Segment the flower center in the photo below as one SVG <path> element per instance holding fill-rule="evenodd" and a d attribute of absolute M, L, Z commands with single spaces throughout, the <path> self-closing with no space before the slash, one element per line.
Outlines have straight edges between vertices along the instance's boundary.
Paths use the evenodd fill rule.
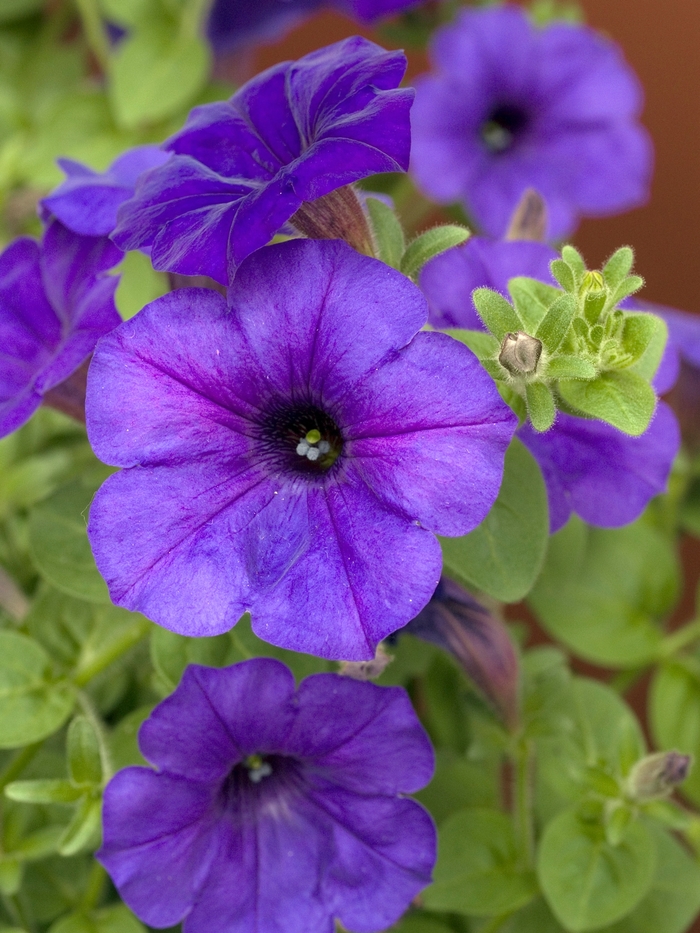
<path fill-rule="evenodd" d="M 516 138 L 526 127 L 529 121 L 526 113 L 520 106 L 509 104 L 501 104 L 494 109 L 482 126 L 481 135 L 486 147 L 493 152 L 503 152 L 511 148 Z"/>
<path fill-rule="evenodd" d="M 281 812 L 289 801 L 304 790 L 303 765 L 293 757 L 276 754 L 251 754 L 234 766 L 222 783 L 219 793 L 219 802 L 222 809 L 238 820 L 253 818 L 262 808 L 268 812 Z"/>
<path fill-rule="evenodd" d="M 332 467 L 342 452 L 343 442 L 340 431 L 334 420 L 326 413 L 315 406 L 308 404 L 301 404 L 293 407 L 276 410 L 269 415 L 264 426 L 264 432 L 268 450 L 281 460 L 281 465 L 300 473 L 313 474 L 324 473 Z"/>
<path fill-rule="evenodd" d="M 261 755 L 254 754 L 247 757 L 243 762 L 243 766 L 248 772 L 248 777 L 251 782 L 258 785 L 263 779 L 270 776 L 273 772 L 272 764 Z"/>

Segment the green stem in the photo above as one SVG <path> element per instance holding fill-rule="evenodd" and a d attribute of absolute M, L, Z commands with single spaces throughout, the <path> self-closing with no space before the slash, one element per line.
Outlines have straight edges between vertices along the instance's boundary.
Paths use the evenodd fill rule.
<path fill-rule="evenodd" d="M 151 624 L 145 617 L 142 622 L 138 623 L 126 630 L 120 638 L 116 640 L 103 652 L 97 655 L 87 664 L 75 672 L 72 679 L 75 686 L 81 688 L 87 685 L 90 681 L 144 638 L 150 630 Z"/>
<path fill-rule="evenodd" d="M 677 653 L 690 644 L 700 639 L 700 618 L 696 618 L 687 624 L 665 638 L 661 646 L 660 653 L 661 657 L 667 658 Z"/>
<path fill-rule="evenodd" d="M 515 809 L 514 813 L 517 835 L 519 840 L 521 853 L 525 868 L 531 869 L 534 863 L 534 839 L 532 805 L 532 750 L 531 743 L 526 740 L 521 740 L 518 744 L 515 756 Z"/>
<path fill-rule="evenodd" d="M 6 786 L 17 778 L 29 764 L 43 744 L 43 741 L 26 746 L 19 751 L 0 774 L 0 794 Z"/>
<path fill-rule="evenodd" d="M 76 694 L 77 699 L 82 711 L 91 724 L 95 732 L 97 738 L 102 766 L 103 776 L 103 786 L 107 783 L 114 773 L 106 728 L 102 719 L 89 696 L 85 692 L 78 690 Z"/>
<path fill-rule="evenodd" d="M 76 5 L 81 21 L 85 37 L 90 48 L 104 73 L 107 74 L 110 68 L 110 43 L 98 5 L 97 0 L 75 0 Z"/>
<path fill-rule="evenodd" d="M 107 876 L 106 872 L 102 865 L 98 862 L 94 860 L 88 880 L 80 905 L 81 910 L 87 912 L 96 907 L 99 903 L 104 887 Z"/>

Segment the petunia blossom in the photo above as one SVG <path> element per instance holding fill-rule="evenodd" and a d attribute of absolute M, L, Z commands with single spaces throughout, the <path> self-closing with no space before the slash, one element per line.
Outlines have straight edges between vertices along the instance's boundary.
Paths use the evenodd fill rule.
<path fill-rule="evenodd" d="M 248 609 L 257 635 L 274 644 L 334 659 L 373 659 L 377 642 L 412 619 L 432 595 L 440 575 L 441 553 L 435 534 L 463 536 L 479 524 L 495 501 L 516 419 L 472 353 L 447 335 L 418 332 L 427 320 L 427 306 L 418 288 L 399 273 L 338 241 L 294 240 L 258 251 L 243 264 L 229 293 L 229 307 L 217 292 L 183 288 L 154 302 L 98 345 L 90 370 L 87 406 L 88 435 L 98 457 L 124 469 L 104 483 L 93 502 L 88 531 L 97 563 L 117 604 L 142 612 L 164 627 L 189 635 L 211 635 L 229 630 Z"/>
<path fill-rule="evenodd" d="M 145 171 L 164 164 L 171 155 L 156 146 L 140 146 L 127 151 L 116 159 L 105 172 L 99 173 L 76 161 L 64 158 L 58 159 L 58 164 L 67 176 L 65 181 L 40 202 L 45 219 L 52 215 L 71 231 L 87 236 L 109 236 L 116 226 L 118 207 L 132 196 L 138 179 Z"/>
<path fill-rule="evenodd" d="M 299 61 L 279 63 L 251 80 L 229 100 L 194 108 L 184 128 L 164 144 L 175 155 L 164 165 L 146 174 L 137 186 L 135 197 L 121 206 L 114 241 L 123 249 L 150 247 L 154 268 L 189 275 L 205 274 L 227 286 L 243 258 L 266 243 L 303 205 L 373 173 L 406 170 L 410 151 L 409 111 L 414 91 L 398 88 L 407 64 L 402 52 L 388 52 L 358 36 L 310 53 Z"/>
<path fill-rule="evenodd" d="M 546 433 L 536 432 L 527 422 L 516 432 L 539 463 L 547 486 L 551 532 L 556 531 L 567 521 L 572 511 L 591 524 L 604 527 L 615 527 L 629 523 L 639 516 L 652 497 L 664 491 L 680 441 L 677 421 L 670 407 L 661 402 L 647 431 L 640 437 L 631 437 L 608 424 L 559 412 L 554 426 Z M 508 242 L 475 238 L 462 246 L 450 250 L 430 261 L 424 268 L 420 282 L 431 309 L 430 320 L 435 327 L 450 328 L 484 329 L 471 298 L 474 289 L 481 286 L 493 288 L 507 296 L 507 281 L 515 276 L 526 276 L 553 284 L 548 264 L 558 254 L 543 244 L 516 241 Z M 674 382 L 676 369 L 673 344 L 665 355 L 655 378 L 655 389 L 660 393 L 667 391 Z"/>
<path fill-rule="evenodd" d="M 9 434 L 25 423 L 42 402 L 45 395 L 73 374 L 92 351 L 98 339 L 118 325 L 121 320 L 114 304 L 114 294 L 118 279 L 105 273 L 120 261 L 122 254 L 106 237 L 80 237 L 53 219 L 40 242 L 25 236 L 16 240 L 0 255 L 0 437 Z"/>
<path fill-rule="evenodd" d="M 104 843 L 96 856 L 108 871 L 123 899 L 144 922 L 161 929 L 184 921 L 184 933 L 334 933 L 334 918 L 357 933 L 382 930 L 394 923 L 430 879 L 436 856 L 436 835 L 431 818 L 419 804 L 402 796 L 420 790 L 431 778 L 435 761 L 430 743 L 403 688 L 382 687 L 333 674 L 315 674 L 302 682 L 297 691 L 290 670 L 273 659 L 253 659 L 224 669 L 188 666 L 176 691 L 156 707 L 139 732 L 139 744 L 146 759 L 158 768 L 128 767 L 116 775 L 104 791 Z"/>
<path fill-rule="evenodd" d="M 495 237 L 504 235 L 513 210 L 528 187 L 538 190 L 547 203 L 550 239 L 562 238 L 574 229 L 580 216 L 602 216 L 622 212 L 647 202 L 653 158 L 649 137 L 638 121 L 643 99 L 640 83 L 613 43 L 586 26 L 558 23 L 539 29 L 519 7 L 508 4 L 487 9 L 462 10 L 454 21 L 435 32 L 430 51 L 434 72 L 416 80 L 416 98 L 412 114 L 413 145 L 410 167 L 420 187 L 438 203 L 462 202 L 481 230 Z"/>
<path fill-rule="evenodd" d="M 207 24 L 207 36 L 215 51 L 225 52 L 255 43 L 274 40 L 320 8 L 328 6 L 356 21 L 364 24 L 371 23 L 417 5 L 422 0 L 329 0 L 238 0 L 215 0 Z"/>

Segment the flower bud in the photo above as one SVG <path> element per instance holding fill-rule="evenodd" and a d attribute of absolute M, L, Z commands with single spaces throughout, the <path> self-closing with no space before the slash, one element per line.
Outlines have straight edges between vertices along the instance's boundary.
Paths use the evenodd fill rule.
<path fill-rule="evenodd" d="M 520 331 L 516 333 L 507 333 L 502 342 L 498 359 L 501 364 L 510 372 L 514 374 L 528 374 L 535 371 L 542 352 L 542 342 L 537 338 Z"/>
<path fill-rule="evenodd" d="M 672 751 L 655 753 L 645 757 L 635 764 L 628 778 L 628 785 L 630 796 L 636 800 L 642 802 L 666 796 L 672 793 L 676 786 L 682 783 L 688 775 L 692 761 L 691 756 Z"/>
<path fill-rule="evenodd" d="M 597 294 L 605 291 L 605 281 L 603 275 L 600 271 L 587 271 L 583 277 L 581 285 L 581 291 L 585 294 Z"/>
<path fill-rule="evenodd" d="M 304 201 L 290 220 L 291 225 L 307 237 L 315 239 L 343 239 L 359 252 L 372 256 L 374 252 L 369 225 L 363 208 L 352 186 L 346 185 L 312 201 Z"/>
<path fill-rule="evenodd" d="M 436 645 L 451 653 L 487 700 L 495 709 L 509 729 L 514 730 L 518 721 L 518 700 L 519 670 L 516 652 L 505 625 L 498 617 L 476 601 L 466 590 L 446 577 L 442 577 L 430 602 L 403 631 Z"/>

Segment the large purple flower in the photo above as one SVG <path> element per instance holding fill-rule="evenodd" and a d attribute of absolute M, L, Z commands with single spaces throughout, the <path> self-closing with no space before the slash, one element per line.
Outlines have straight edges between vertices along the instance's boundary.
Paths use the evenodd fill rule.
<path fill-rule="evenodd" d="M 86 236 L 108 236 L 116 226 L 118 208 L 125 201 L 132 197 L 137 180 L 143 172 L 163 164 L 170 158 L 170 154 L 155 146 L 141 146 L 130 150 L 118 157 L 104 173 L 99 173 L 80 163 L 69 159 L 59 159 L 58 164 L 67 176 L 65 181 L 40 203 L 45 217 L 56 216 L 67 229 Z"/>
<path fill-rule="evenodd" d="M 92 351 L 98 339 L 121 323 L 113 298 L 118 279 L 104 274 L 121 260 L 121 253 L 107 238 L 85 237 L 74 234 L 54 219 L 49 225 L 40 244 L 27 236 L 16 240 L 0 255 L 0 436 L 5 436 L 22 425 L 40 405 L 45 394 L 68 378 Z"/>
<path fill-rule="evenodd" d="M 215 0 L 209 17 L 207 29 L 208 38 L 216 51 L 225 52 L 251 43 L 276 39 L 316 10 L 327 5 L 361 23 L 370 23 L 416 5 L 422 0 L 329 0 L 239 0 Z"/>
<path fill-rule="evenodd" d="M 362 38 L 354 37 L 309 54 L 297 62 L 284 62 L 265 71 L 240 89 L 229 101 L 204 105 L 193 110 L 184 128 L 164 145 L 176 155 L 164 166 L 148 173 L 137 186 L 135 197 L 122 206 L 114 239 L 124 250 L 151 246 L 154 268 L 190 275 L 205 274 L 226 285 L 245 256 L 267 243 L 280 227 L 305 203 L 374 173 L 407 169 L 410 146 L 409 112 L 414 91 L 397 89 L 407 65 L 401 52 L 388 52 Z"/>
<path fill-rule="evenodd" d="M 672 463 L 678 451 L 680 441 L 677 420 L 667 405 L 660 403 L 649 429 L 641 437 L 632 437 L 605 423 L 560 413 L 553 427 L 546 433 L 536 432 L 528 423 L 520 427 L 518 435 L 538 461 L 543 473 L 548 493 L 551 532 L 556 531 L 566 522 L 573 511 L 590 524 L 605 527 L 615 527 L 629 523 L 639 516 L 651 498 L 665 490 Z M 430 321 L 436 327 L 451 328 L 484 329 L 471 299 L 474 288 L 492 287 L 507 296 L 507 281 L 515 276 L 527 276 L 553 284 L 548 264 L 557 254 L 546 245 L 520 241 L 504 242 L 475 239 L 446 252 L 427 263 L 419 280 L 431 308 Z M 660 393 L 669 390 L 675 378 L 674 343 L 665 355 L 655 379 L 655 388 Z"/>
<path fill-rule="evenodd" d="M 123 899 L 143 921 L 160 929 L 184 921 L 184 933 L 333 933 L 335 918 L 358 933 L 384 929 L 396 921 L 415 895 L 430 882 L 436 847 L 433 821 L 418 803 L 400 796 L 421 789 L 432 777 L 434 753 L 404 691 L 322 673 L 305 679 L 296 692 L 292 673 L 277 660 L 255 659 L 225 669 L 188 666 L 177 690 L 157 707 L 139 731 L 139 743 L 144 756 L 158 768 L 130 767 L 117 774 L 105 790 L 103 845 L 97 856 L 108 870 Z"/>
<path fill-rule="evenodd" d="M 516 7 L 507 5 L 493 9 L 462 11 L 455 21 L 436 32 L 430 51 L 436 73 L 418 79 L 412 118 L 413 135 L 412 170 L 424 191 L 442 204 L 461 200 L 483 230 L 494 237 L 503 235 L 516 205 L 527 188 L 536 188 L 547 202 L 550 238 L 564 237 L 574 229 L 579 215 L 600 216 L 620 212 L 644 203 L 648 195 L 652 164 L 651 143 L 637 120 L 643 103 L 640 84 L 615 45 L 587 27 L 558 23 L 539 29 Z"/>
<path fill-rule="evenodd" d="M 433 533 L 461 536 L 477 526 L 493 504 L 501 481 L 504 457 L 516 420 L 471 352 L 444 334 L 416 333 L 427 320 L 427 307 L 419 290 L 399 273 L 337 241 L 294 240 L 255 253 L 241 268 L 227 302 L 215 291 L 181 290 L 157 300 L 99 344 L 90 368 L 87 408 L 88 435 L 99 458 L 125 469 L 100 488 L 90 512 L 89 533 L 95 556 L 114 601 L 186 635 L 210 635 L 228 630 L 248 608 L 257 634 L 271 643 L 336 659 L 369 660 L 379 640 L 408 622 L 430 598 L 440 576 L 441 550 Z"/>

